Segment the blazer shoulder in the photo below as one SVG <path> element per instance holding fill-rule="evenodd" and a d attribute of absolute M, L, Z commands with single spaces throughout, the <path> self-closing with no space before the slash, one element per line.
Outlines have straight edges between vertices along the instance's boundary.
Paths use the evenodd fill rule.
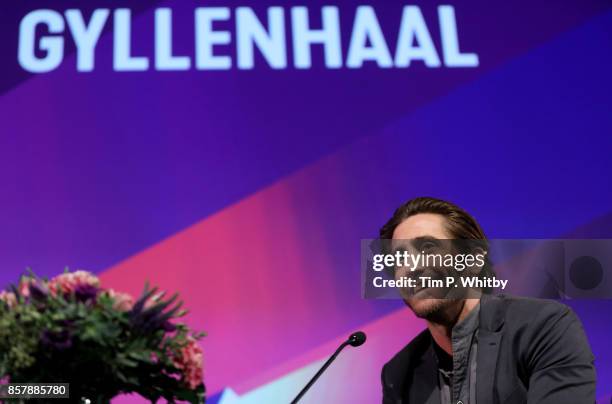
<path fill-rule="evenodd" d="M 521 335 L 533 335 L 548 331 L 552 328 L 565 328 L 571 323 L 580 321 L 570 307 L 560 302 L 554 300 L 508 296 L 503 297 L 504 313 L 504 321 L 506 326 L 506 330 L 511 333 L 521 331 Z"/>
<path fill-rule="evenodd" d="M 417 335 L 414 339 L 398 352 L 384 365 L 383 370 L 387 375 L 391 376 L 395 374 L 399 374 L 403 376 L 408 369 L 411 363 L 412 363 L 423 355 L 431 345 L 431 335 L 427 329 Z"/>
<path fill-rule="evenodd" d="M 549 317 L 563 316 L 573 312 L 570 307 L 556 300 L 532 298 L 525 297 L 509 296 L 506 295 L 501 298 L 505 301 L 507 316 L 514 316 L 519 315 L 531 319 L 538 317 L 545 319 Z"/>

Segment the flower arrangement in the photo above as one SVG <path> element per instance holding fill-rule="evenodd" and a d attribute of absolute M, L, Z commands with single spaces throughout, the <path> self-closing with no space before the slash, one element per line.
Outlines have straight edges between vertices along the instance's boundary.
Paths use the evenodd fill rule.
<path fill-rule="evenodd" d="M 99 279 L 88 271 L 64 272 L 49 280 L 38 278 L 32 273 L 21 278 L 19 283 L 0 293 L 0 375 L 12 383 L 70 383 L 70 398 L 87 398 L 93 403 L 107 403 L 113 397 L 121 393 L 136 393 L 153 402 L 163 398 L 171 403 L 180 400 L 192 403 L 203 403 L 205 399 L 202 365 L 202 351 L 197 341 L 205 334 L 192 332 L 186 325 L 176 320 L 186 314 L 176 294 L 166 300 L 164 293 L 146 285 L 138 300 L 125 293 L 101 287 Z"/>

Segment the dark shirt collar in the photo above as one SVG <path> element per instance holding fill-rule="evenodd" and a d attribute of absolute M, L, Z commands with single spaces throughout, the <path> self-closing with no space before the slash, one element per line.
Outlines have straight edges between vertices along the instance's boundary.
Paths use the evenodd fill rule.
<path fill-rule="evenodd" d="M 479 324 L 480 301 L 462 321 L 455 325 L 452 330 L 452 339 L 460 339 L 472 335 L 474 331 L 478 328 Z"/>
<path fill-rule="evenodd" d="M 462 321 L 456 324 L 455 325 L 452 330 L 452 343 L 454 344 L 461 340 L 466 339 L 470 340 L 474 333 L 479 328 L 479 323 L 480 301 Z M 450 355 L 440 347 L 438 345 L 432 337 L 433 350 L 434 356 L 439 369 L 446 371 L 452 371 L 453 367 L 453 357 Z"/>

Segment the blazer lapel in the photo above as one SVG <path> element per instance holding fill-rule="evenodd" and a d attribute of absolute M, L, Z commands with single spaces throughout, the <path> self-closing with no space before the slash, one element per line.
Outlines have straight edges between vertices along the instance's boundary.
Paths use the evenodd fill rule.
<path fill-rule="evenodd" d="M 479 330 L 478 342 L 477 363 L 476 397 L 478 403 L 494 403 L 493 394 L 494 383 L 498 354 L 499 345 L 501 338 L 501 332 L 491 332 L 487 330 Z"/>
<path fill-rule="evenodd" d="M 504 311 L 503 298 L 487 295 L 483 295 L 481 299 L 480 318 L 480 323 L 478 335 L 477 370 L 476 393 L 477 403 L 495 403 L 494 390 L 494 386 L 500 342 L 502 337 L 504 318 Z"/>
<path fill-rule="evenodd" d="M 430 344 L 430 346 L 421 358 L 421 362 L 415 367 L 412 382 L 412 386 L 418 386 L 418 388 L 411 388 L 410 393 L 410 400 L 407 404 L 440 404 L 440 395 L 438 387 L 438 369 L 435 361 L 433 348 Z"/>

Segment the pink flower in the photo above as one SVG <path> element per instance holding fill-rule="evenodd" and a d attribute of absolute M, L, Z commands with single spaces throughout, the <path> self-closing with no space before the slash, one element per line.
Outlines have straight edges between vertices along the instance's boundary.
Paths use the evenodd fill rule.
<path fill-rule="evenodd" d="M 19 294 L 25 297 L 29 297 L 30 295 L 30 285 L 35 282 L 35 279 L 30 277 L 24 276 L 20 279 L 20 281 L 18 287 Z"/>
<path fill-rule="evenodd" d="M 0 301 L 6 303 L 9 308 L 13 308 L 17 305 L 17 301 L 16 296 L 13 292 L 1 291 L 0 294 Z"/>
<path fill-rule="evenodd" d="M 127 311 L 131 310 L 134 304 L 134 298 L 130 295 L 126 293 L 116 291 L 112 289 L 109 289 L 104 292 L 114 300 L 113 308 L 117 310 L 123 311 Z"/>
<path fill-rule="evenodd" d="M 193 337 L 188 337 L 188 341 L 186 345 L 182 347 L 179 353 L 179 356 L 173 360 L 174 366 L 182 371 L 182 379 L 191 389 L 195 389 L 202 383 L 203 375 L 203 352 L 197 341 Z"/>
<path fill-rule="evenodd" d="M 54 277 L 49 284 L 49 289 L 53 295 L 62 294 L 67 295 L 75 292 L 78 286 L 88 286 L 99 287 L 99 279 L 94 275 L 86 271 L 76 271 L 74 272 L 67 272 Z"/>

